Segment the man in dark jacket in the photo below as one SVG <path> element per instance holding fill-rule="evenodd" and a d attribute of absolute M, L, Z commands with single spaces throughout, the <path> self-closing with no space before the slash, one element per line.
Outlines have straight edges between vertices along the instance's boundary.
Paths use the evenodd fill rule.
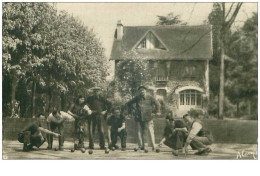
<path fill-rule="evenodd" d="M 139 94 L 127 103 L 126 105 L 131 109 L 133 104 L 135 104 L 136 108 L 135 115 L 135 119 L 137 123 L 137 127 L 139 143 L 139 147 L 141 150 L 145 150 L 145 132 L 148 127 L 148 131 L 153 150 L 155 149 L 155 143 L 154 128 L 152 112 L 157 113 L 159 110 L 159 104 L 157 100 L 146 92 L 147 88 L 145 86 L 141 86 L 138 88 Z"/>
<path fill-rule="evenodd" d="M 166 126 L 164 130 L 163 137 L 161 141 L 158 145 L 159 147 L 163 145 L 161 144 L 164 144 L 169 147 L 173 149 L 172 154 L 176 156 L 178 156 L 178 153 L 180 149 L 183 149 L 187 135 L 187 127 L 184 121 L 180 119 L 174 119 L 173 117 L 173 113 L 171 112 L 169 112 L 166 117 Z"/>
<path fill-rule="evenodd" d="M 70 107 L 68 111 L 68 114 L 72 116 L 75 120 L 74 141 L 74 149 L 77 150 L 84 148 L 85 148 L 84 144 L 85 126 L 85 122 L 88 117 L 89 114 L 87 110 L 85 110 L 85 98 L 81 95 L 80 95 Z"/>
<path fill-rule="evenodd" d="M 88 122 L 89 140 L 89 147 L 90 149 L 94 149 L 93 134 L 95 130 L 96 125 L 97 126 L 99 134 L 99 144 L 101 149 L 105 149 L 104 127 L 105 123 L 105 115 L 110 111 L 111 107 L 111 103 L 100 95 L 101 93 L 101 88 L 97 87 L 93 87 L 95 88 L 92 88 L 93 92 L 93 96 L 87 97 L 85 102 L 88 106 L 90 109 L 92 113 L 88 118 Z"/>

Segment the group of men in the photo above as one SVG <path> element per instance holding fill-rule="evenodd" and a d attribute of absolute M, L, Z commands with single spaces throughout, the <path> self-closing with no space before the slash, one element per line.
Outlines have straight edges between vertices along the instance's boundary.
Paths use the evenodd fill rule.
<path fill-rule="evenodd" d="M 96 127 L 99 134 L 99 145 L 101 149 L 106 149 L 105 144 L 104 126 L 108 125 L 108 145 L 110 149 L 115 149 L 120 148 L 116 145 L 117 141 L 117 138 L 120 137 L 122 150 L 126 150 L 126 144 L 127 136 L 125 115 L 126 111 L 134 115 L 135 119 L 138 137 L 138 148 L 135 150 L 143 150 L 148 153 L 148 148 L 146 145 L 146 131 L 148 131 L 148 135 L 152 146 L 152 151 L 160 151 L 160 148 L 163 143 L 173 149 L 173 154 L 177 156 L 180 149 L 187 154 L 188 150 L 187 149 L 190 145 L 194 150 L 198 150 L 197 155 L 205 155 L 212 151 L 208 146 L 212 143 L 212 137 L 203 128 L 200 122 L 196 120 L 188 114 L 184 115 L 183 120 L 174 120 L 172 113 L 169 113 L 166 118 L 167 122 L 164 132 L 164 136 L 158 146 L 156 146 L 155 142 L 153 114 L 158 114 L 160 105 L 156 99 L 147 93 L 147 87 L 141 85 L 138 89 L 138 94 L 132 99 L 123 105 L 112 106 L 112 103 L 100 95 L 101 89 L 97 87 L 93 88 L 93 95 L 86 98 L 80 95 L 70 107 L 67 113 L 62 111 L 55 110 L 47 118 L 48 129 L 42 128 L 42 123 L 44 120 L 44 116 L 39 116 L 39 121 L 31 124 L 19 133 L 18 140 L 24 144 L 23 150 L 27 151 L 31 150 L 33 146 L 39 147 L 47 140 L 43 137 L 42 132 L 47 133 L 48 149 L 52 149 L 53 137 L 54 136 L 59 138 L 59 150 L 63 150 L 64 136 L 64 121 L 69 120 L 75 120 L 74 143 L 74 150 L 85 148 L 84 143 L 84 132 L 86 121 L 88 125 L 89 149 L 94 149 L 94 137 L 93 137 Z M 58 133 L 53 132 L 58 128 Z"/>

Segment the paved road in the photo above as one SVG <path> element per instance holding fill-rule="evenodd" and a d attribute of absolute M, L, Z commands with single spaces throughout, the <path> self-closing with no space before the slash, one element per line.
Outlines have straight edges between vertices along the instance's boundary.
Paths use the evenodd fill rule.
<path fill-rule="evenodd" d="M 200 156 L 194 155 L 195 151 L 189 150 L 189 153 L 186 157 L 183 153 L 178 156 L 172 156 L 171 151 L 167 146 L 163 146 L 160 153 L 152 152 L 151 149 L 148 153 L 144 153 L 144 151 L 138 151 L 136 152 L 132 149 L 137 145 L 133 144 L 128 144 L 129 150 L 125 151 L 118 150 L 114 151 L 110 151 L 109 154 L 105 154 L 104 150 L 94 150 L 92 155 L 88 154 L 88 150 L 86 150 L 86 153 L 82 153 L 79 151 L 71 152 L 70 150 L 74 143 L 66 141 L 65 144 L 65 150 L 63 151 L 45 150 L 47 146 L 47 143 L 44 143 L 38 151 L 24 152 L 22 150 L 22 144 L 17 141 L 3 141 L 3 159 L 66 159 L 75 159 L 79 160 L 86 159 L 90 160 L 95 159 L 101 159 L 105 160 L 112 159 L 122 159 L 120 160 L 129 159 L 134 160 L 139 159 L 143 160 L 147 159 L 156 160 L 185 160 L 183 159 L 191 160 L 196 159 L 200 160 L 221 159 L 257 159 L 257 144 L 213 144 L 210 148 L 214 151 L 207 156 Z M 54 141 L 54 146 L 58 146 L 57 141 Z M 95 146 L 99 147 L 97 144 Z"/>

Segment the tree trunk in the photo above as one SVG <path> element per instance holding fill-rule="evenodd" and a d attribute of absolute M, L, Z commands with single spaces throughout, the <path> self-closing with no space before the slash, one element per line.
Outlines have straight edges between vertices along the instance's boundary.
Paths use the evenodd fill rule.
<path fill-rule="evenodd" d="M 15 111 L 15 108 L 14 110 L 15 107 L 16 98 L 15 100 L 16 93 L 16 89 L 18 81 L 18 78 L 16 76 L 12 76 L 12 80 L 11 91 L 11 115 L 13 115 Z"/>
<path fill-rule="evenodd" d="M 66 95 L 63 93 L 62 92 L 60 96 L 61 102 L 61 110 L 63 111 L 67 111 L 65 110 L 66 106 Z"/>
<path fill-rule="evenodd" d="M 240 109 L 239 106 L 240 102 L 238 100 L 237 105 L 237 115 L 241 114 L 240 113 Z"/>
<path fill-rule="evenodd" d="M 248 106 L 248 115 L 251 115 L 252 113 L 252 112 L 251 108 L 252 110 L 251 105 L 251 100 L 249 99 L 247 100 L 248 104 L 247 102 Z"/>
<path fill-rule="evenodd" d="M 30 102 L 32 102 L 31 106 L 32 104 L 31 109 L 32 107 L 31 113 L 32 111 L 31 117 L 34 118 L 35 118 L 36 108 L 35 104 L 36 94 L 36 82 L 37 81 L 33 80 L 32 87 L 32 101 Z"/>
<path fill-rule="evenodd" d="M 48 105 L 47 114 L 49 114 L 52 110 L 51 111 L 52 101 L 52 95 L 51 88 L 49 88 L 48 95 Z"/>
<path fill-rule="evenodd" d="M 223 116 L 224 102 L 224 52 L 225 54 L 224 45 L 222 41 L 221 48 L 221 58 L 220 63 L 221 61 L 220 66 L 220 79 L 219 94 L 219 105 L 218 110 L 219 108 L 218 117 L 219 119 L 223 120 Z"/>

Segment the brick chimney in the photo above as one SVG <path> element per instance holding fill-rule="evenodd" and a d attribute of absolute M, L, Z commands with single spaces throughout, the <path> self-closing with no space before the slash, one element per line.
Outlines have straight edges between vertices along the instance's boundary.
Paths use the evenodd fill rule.
<path fill-rule="evenodd" d="M 117 30 L 116 39 L 121 40 L 123 36 L 123 23 L 122 25 L 121 20 L 118 20 L 117 25 Z"/>

